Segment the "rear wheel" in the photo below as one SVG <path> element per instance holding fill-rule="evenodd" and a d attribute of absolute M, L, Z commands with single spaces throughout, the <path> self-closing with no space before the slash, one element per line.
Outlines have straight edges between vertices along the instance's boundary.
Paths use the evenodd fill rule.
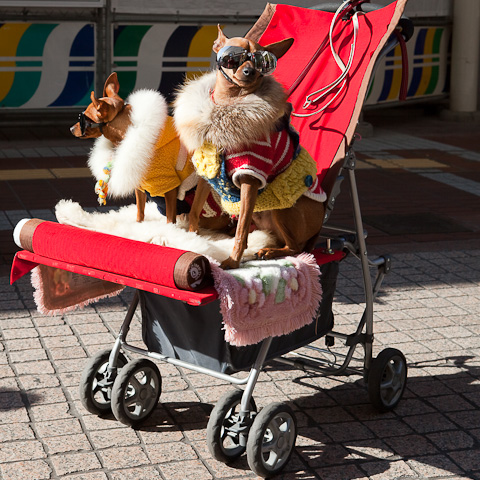
<path fill-rule="evenodd" d="M 373 361 L 368 376 L 368 391 L 370 400 L 373 406 L 380 412 L 386 412 L 394 409 L 399 402 L 403 394 L 406 385 L 407 375 L 407 366 L 405 357 L 401 351 L 393 348 L 387 348 L 381 352 Z"/>

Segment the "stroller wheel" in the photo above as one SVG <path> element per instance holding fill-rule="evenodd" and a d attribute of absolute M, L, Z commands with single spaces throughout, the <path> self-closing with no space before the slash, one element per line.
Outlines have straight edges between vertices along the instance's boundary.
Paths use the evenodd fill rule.
<path fill-rule="evenodd" d="M 115 378 L 115 372 L 113 375 L 108 373 L 110 350 L 105 350 L 99 352 L 89 359 L 82 373 L 79 388 L 80 399 L 86 410 L 93 414 L 102 415 L 111 412 L 111 393 Z M 117 358 L 117 371 L 126 365 L 128 360 L 121 352 Z"/>
<path fill-rule="evenodd" d="M 126 425 L 134 427 L 141 423 L 152 414 L 158 402 L 161 392 L 161 376 L 158 367 L 151 361 L 144 358 L 140 358 L 129 363 L 121 370 L 114 383 L 112 390 L 112 412 L 119 421 Z"/>
<path fill-rule="evenodd" d="M 241 456 L 246 448 L 246 442 L 241 440 L 241 435 L 240 431 L 243 430 L 242 434 L 246 436 L 248 433 L 248 428 L 245 422 L 241 423 L 239 412 L 243 391 L 241 390 L 231 390 L 224 395 L 219 399 L 211 413 L 207 426 L 207 444 L 211 454 L 215 459 L 224 463 L 230 462 Z M 250 412 L 256 412 L 257 408 L 253 398 L 251 398 L 249 408 Z"/>
<path fill-rule="evenodd" d="M 406 360 L 402 352 L 393 348 L 387 348 L 381 352 L 373 361 L 368 376 L 368 391 L 370 400 L 373 406 L 380 412 L 386 412 L 392 410 L 399 402 L 403 394 L 406 385 L 407 375 L 407 367 Z"/>
<path fill-rule="evenodd" d="M 259 476 L 266 478 L 274 475 L 280 472 L 288 462 L 293 451 L 295 444 L 297 432 L 295 415 L 292 409 L 285 403 L 273 403 L 264 408 L 256 417 L 252 425 L 248 436 L 247 447 L 247 461 L 252 471 Z"/>

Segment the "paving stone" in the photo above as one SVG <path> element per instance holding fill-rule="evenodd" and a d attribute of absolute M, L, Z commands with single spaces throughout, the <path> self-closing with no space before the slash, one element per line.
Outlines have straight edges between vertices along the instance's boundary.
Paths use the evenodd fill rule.
<path fill-rule="evenodd" d="M 68 475 L 64 477 L 61 477 L 70 480 L 107 480 L 107 477 L 105 473 L 100 471 L 95 471 L 97 472 L 89 472 L 76 475 Z"/>
<path fill-rule="evenodd" d="M 53 455 L 61 453 L 81 451 L 92 450 L 91 444 L 85 434 L 69 434 L 71 435 L 66 435 L 50 437 L 44 437 L 43 441 L 47 449 L 48 455 Z"/>
<path fill-rule="evenodd" d="M 42 388 L 55 387 L 60 384 L 58 377 L 52 375 L 46 374 L 42 375 L 22 375 L 19 379 L 24 389 L 26 390 Z"/>
<path fill-rule="evenodd" d="M 158 480 L 162 479 L 160 473 L 153 467 L 145 467 L 141 468 L 132 468 L 121 470 L 113 471 L 111 475 L 112 480 Z"/>
<path fill-rule="evenodd" d="M 135 431 L 129 428 L 119 428 L 112 430 L 91 432 L 90 437 L 94 445 L 98 448 L 118 447 L 139 444 L 140 441 Z"/>
<path fill-rule="evenodd" d="M 10 353 L 10 357 L 12 364 L 16 363 L 27 362 L 41 360 L 48 360 L 47 353 L 44 349 L 30 349 L 28 350 L 14 351 Z"/>
<path fill-rule="evenodd" d="M 85 453 L 72 453 L 60 454 L 52 456 L 51 460 L 57 474 L 62 475 L 89 471 L 101 468 L 101 465 L 95 453 L 91 452 Z"/>
<path fill-rule="evenodd" d="M 35 440 L 31 440 L 27 441 L 20 441 L 10 442 L 7 444 L 4 443 L 0 445 L 0 464 L 10 462 L 17 460 L 24 460 L 26 461 L 41 458 L 45 458 L 46 454 L 41 443 Z"/>
<path fill-rule="evenodd" d="M 0 425 L 0 442 L 12 442 L 18 440 L 29 440 L 34 439 L 34 433 L 32 429 L 28 424 L 20 423 L 16 423 Z"/>
<path fill-rule="evenodd" d="M 135 467 L 141 465 L 148 465 L 150 462 L 143 450 L 140 446 L 132 446 L 128 447 L 122 447 L 102 449 L 99 453 L 106 468 L 110 470 Z"/>
<path fill-rule="evenodd" d="M 41 438 L 46 437 L 58 436 L 60 435 L 77 434 L 82 433 L 82 427 L 78 419 L 66 418 L 67 419 L 53 420 L 49 420 L 35 423 L 35 428 Z"/>
<path fill-rule="evenodd" d="M 19 375 L 36 374 L 53 374 L 54 370 L 52 365 L 49 361 L 45 360 L 36 361 L 24 362 L 16 364 L 15 367 Z"/>
<path fill-rule="evenodd" d="M 147 446 L 147 452 L 149 457 L 153 463 L 160 463 L 160 464 L 177 460 L 187 460 L 198 459 L 197 455 L 190 445 L 185 444 L 181 442 L 176 442 L 174 443 L 163 444 L 160 448 L 154 445 Z"/>
<path fill-rule="evenodd" d="M 160 466 L 161 472 L 166 480 L 179 480 L 187 477 L 192 474 L 190 473 L 195 471 L 195 480 L 209 480 L 213 478 L 212 476 L 203 464 L 200 461 L 188 460 L 181 462 L 173 462 L 166 464 Z"/>
<path fill-rule="evenodd" d="M 449 459 L 442 455 L 428 455 L 407 460 L 407 464 L 422 478 L 423 477 L 431 478 L 444 476 L 454 474 L 460 474 L 465 473 Z"/>
<path fill-rule="evenodd" d="M 51 477 L 52 470 L 45 460 L 35 460 L 31 461 L 19 461 L 0 465 L 3 478 L 11 480 L 23 480 L 27 479 L 46 480 L 50 479 Z"/>
<path fill-rule="evenodd" d="M 372 480 L 397 480 L 403 478 L 417 477 L 417 476 L 411 467 L 405 461 L 390 461 L 386 460 L 381 462 L 371 462 L 362 464 L 360 468 L 368 474 L 368 478 Z"/>

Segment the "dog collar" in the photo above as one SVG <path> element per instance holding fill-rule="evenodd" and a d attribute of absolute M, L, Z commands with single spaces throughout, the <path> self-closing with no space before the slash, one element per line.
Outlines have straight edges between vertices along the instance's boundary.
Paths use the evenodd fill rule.
<path fill-rule="evenodd" d="M 226 73 L 221 66 L 218 66 L 218 68 L 222 74 L 225 78 L 226 79 L 231 83 L 239 88 L 244 88 L 238 84 L 231 79 Z M 263 74 L 261 74 L 259 75 L 263 77 Z"/>
<path fill-rule="evenodd" d="M 218 104 L 215 101 L 214 97 L 215 89 L 211 88 L 213 89 L 209 89 L 209 92 L 211 100 L 216 106 Z"/>

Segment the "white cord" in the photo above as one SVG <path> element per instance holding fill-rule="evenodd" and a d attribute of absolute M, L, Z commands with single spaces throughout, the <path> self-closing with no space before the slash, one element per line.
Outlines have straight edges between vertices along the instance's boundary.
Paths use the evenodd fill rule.
<path fill-rule="evenodd" d="M 337 10 L 330 25 L 329 34 L 329 41 L 332 54 L 338 66 L 342 72 L 335 80 L 328 85 L 318 90 L 307 95 L 302 108 L 305 109 L 309 108 L 312 104 L 316 103 L 327 95 L 341 83 L 340 87 L 333 97 L 322 107 L 314 112 L 306 114 L 299 114 L 292 111 L 292 115 L 298 117 L 309 117 L 322 112 L 334 101 L 344 88 L 346 83 L 346 77 L 350 69 L 353 62 L 358 31 L 359 29 L 358 15 L 364 12 L 357 12 L 352 16 L 353 28 L 353 40 L 350 49 L 349 59 L 346 66 L 343 62 L 334 48 L 333 43 L 333 30 L 339 15 L 350 0 L 343 0 L 343 2 Z M 313 96 L 317 96 L 316 97 L 312 99 Z"/>

